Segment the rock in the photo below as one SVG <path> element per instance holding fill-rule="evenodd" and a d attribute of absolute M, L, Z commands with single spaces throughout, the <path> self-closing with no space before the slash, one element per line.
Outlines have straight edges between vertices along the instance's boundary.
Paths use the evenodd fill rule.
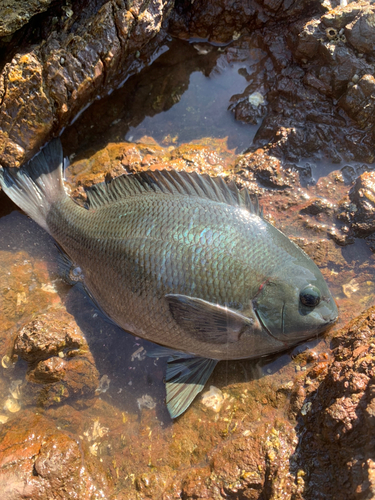
<path fill-rule="evenodd" d="M 294 24 L 288 37 L 289 45 L 296 59 L 306 65 L 314 60 L 315 64 L 309 68 L 304 81 L 326 95 L 331 95 L 336 98 L 340 98 L 342 94 L 355 75 L 362 75 L 373 67 L 358 56 L 346 42 L 346 38 L 334 22 L 328 27 L 324 16 L 320 19 L 315 18 L 302 25 L 298 23 Z M 341 9 L 328 14 L 334 19 L 341 13 Z"/>
<path fill-rule="evenodd" d="M 266 113 L 266 102 L 262 94 L 258 91 L 256 91 L 247 96 L 242 98 L 234 104 L 230 105 L 229 109 L 234 112 L 236 120 L 241 121 L 247 123 L 257 124 L 260 120 Z"/>
<path fill-rule="evenodd" d="M 375 135 L 373 120 L 373 103 L 369 95 L 365 98 L 358 84 L 364 75 L 373 75 L 375 70 L 370 58 L 361 57 L 346 38 L 344 27 L 366 17 L 370 8 L 367 4 L 352 3 L 347 6 L 330 10 L 321 16 L 316 15 L 292 22 L 286 35 L 287 47 L 303 72 L 301 73 L 290 63 L 280 70 L 273 58 L 276 71 L 270 91 L 266 95 L 268 106 L 267 113 L 255 138 L 255 147 L 273 143 L 272 154 L 278 157 L 283 157 L 290 161 L 298 161 L 303 157 L 319 157 L 322 153 L 331 162 L 338 163 L 343 160 L 374 162 L 374 153 L 371 144 Z M 354 132 L 349 125 L 350 121 L 353 126 L 360 125 L 366 132 Z M 270 35 L 271 40 L 276 38 L 283 43 L 276 28 Z M 349 117 L 342 113 L 344 108 Z"/>
<path fill-rule="evenodd" d="M 346 263 L 345 260 L 342 256 L 340 251 L 332 241 L 328 239 L 319 239 L 314 241 L 294 240 L 314 261 L 319 267 L 330 267 L 335 266 L 336 268 L 343 269 Z"/>
<path fill-rule="evenodd" d="M 83 405 L 95 396 L 95 392 L 99 385 L 99 374 L 96 368 L 95 363 L 84 336 L 71 315 L 61 308 L 55 308 L 41 315 L 22 328 L 16 338 L 13 353 L 17 355 L 28 362 L 28 370 L 26 376 L 26 381 L 21 388 L 21 400 L 28 405 L 37 403 L 46 407 L 54 404 L 58 404 L 69 399 Z"/>
<path fill-rule="evenodd" d="M 30 497 L 34 500 L 46 500 L 52 498 L 76 498 L 80 500 L 98 500 L 108 495 L 107 483 L 104 474 L 99 472 L 101 468 L 100 463 L 95 463 L 95 467 L 98 471 L 99 481 L 91 476 L 85 463 L 85 456 L 79 443 L 67 434 L 56 429 L 52 422 L 43 417 L 37 417 L 30 413 L 25 413 L 22 419 L 17 419 L 2 427 L 0 435 L 0 487 L 2 494 L 2 500 L 19 500 Z"/>
<path fill-rule="evenodd" d="M 313 59 L 317 55 L 320 44 L 324 34 L 324 30 L 322 28 L 320 19 L 316 18 L 307 21 L 301 28 L 298 24 L 293 28 L 297 36 L 296 40 L 297 42 L 294 46 L 294 54 L 297 60 L 302 60 Z"/>
<path fill-rule="evenodd" d="M 372 6 L 363 10 L 360 15 L 345 27 L 345 34 L 350 44 L 360 52 L 368 54 L 374 54 L 375 48 L 375 8 Z"/>
<path fill-rule="evenodd" d="M 307 385 L 307 394 L 299 414 L 299 444 L 294 458 L 299 476 L 303 478 L 303 499 L 327 498 L 338 498 L 345 500 L 360 498 L 372 498 L 375 493 L 373 450 L 375 445 L 374 438 L 375 421 L 374 350 L 372 339 L 372 332 L 375 325 L 375 310 L 373 308 L 363 314 L 335 336 L 333 340 L 334 349 L 332 361 L 325 372 L 318 376 L 318 382 Z"/>
<path fill-rule="evenodd" d="M 61 353 L 72 354 L 78 353 L 80 348 L 84 352 L 88 347 L 82 333 L 71 315 L 70 315 L 62 309 L 54 309 L 53 311 L 40 315 L 21 329 L 16 338 L 13 352 L 32 365 L 42 360 L 47 359 L 53 356 L 57 356 Z"/>
<path fill-rule="evenodd" d="M 352 50 L 342 42 L 336 45 L 330 41 L 326 44 L 322 44 L 320 53 L 327 63 L 318 73 L 320 80 L 329 84 L 333 97 L 339 98 L 346 89 L 354 76 L 366 72 L 368 65 L 354 54 Z"/>
<path fill-rule="evenodd" d="M 51 357 L 51 358 L 38 362 L 36 368 L 29 374 L 28 379 L 34 382 L 43 384 L 48 383 L 52 383 L 58 381 L 64 377 L 66 373 L 67 367 L 67 362 L 59 357 Z"/>
<path fill-rule="evenodd" d="M 161 498 L 167 483 L 166 478 L 164 478 L 162 474 L 152 474 L 144 473 L 135 478 L 135 484 L 137 492 L 142 495 L 142 498 L 151 498 L 149 499 Z"/>
<path fill-rule="evenodd" d="M 208 38 L 212 41 L 228 42 L 232 39 L 237 39 L 242 35 L 246 35 L 268 23 L 272 25 L 274 20 L 286 19 L 296 17 L 305 12 L 324 11 L 326 7 L 318 2 L 307 0 L 291 3 L 284 0 L 268 0 L 244 3 L 227 0 L 210 0 L 205 2 L 182 2 L 177 4 L 171 19 L 170 30 L 173 35 L 188 38 L 198 37 L 203 38 Z"/>
<path fill-rule="evenodd" d="M 352 227 L 357 236 L 365 236 L 375 231 L 375 172 L 365 172 L 357 178 L 357 180 L 350 192 L 350 199 L 354 205 L 352 208 Z"/>
<path fill-rule="evenodd" d="M 350 86 L 342 98 L 339 102 L 339 106 L 343 108 L 351 118 L 357 122 L 360 127 L 364 129 L 375 125 L 375 79 L 372 75 L 366 74 L 357 83 Z"/>
<path fill-rule="evenodd" d="M 34 52 L 30 51 L 22 54 L 18 54 L 13 58 L 12 62 L 7 64 L 0 76 L 5 89 L 0 107 L 0 162 L 6 165 L 20 166 L 24 160 L 27 152 L 34 151 L 40 146 L 47 130 L 50 130 L 53 124 L 53 105 L 45 89 L 42 63 Z"/>
<path fill-rule="evenodd" d="M 162 20 L 166 17 L 172 5 L 172 1 L 157 0 L 137 2 L 133 16 L 132 9 L 128 10 L 125 1 L 108 0 L 100 8 L 94 3 L 87 12 L 86 4 L 83 0 L 74 4 L 74 16 L 65 14 L 58 25 L 53 24 L 51 19 L 47 19 L 44 28 L 47 32 L 39 46 L 25 43 L 10 61 L 6 63 L 0 74 L 0 87 L 2 95 L 0 107 L 0 163 L 7 166 L 18 167 L 32 156 L 42 145 L 75 117 L 80 110 L 99 95 L 103 95 L 118 85 L 136 59 L 136 53 L 144 47 L 161 29 Z M 74 33 L 68 34 L 74 22 Z"/>
<path fill-rule="evenodd" d="M 321 213 L 325 213 L 327 215 L 332 215 L 336 208 L 333 203 L 323 198 L 316 198 L 307 203 L 306 206 L 299 212 L 312 215 L 316 215 Z"/>
<path fill-rule="evenodd" d="M 298 177 L 298 174 L 290 169 L 284 169 L 280 161 L 276 158 L 268 154 L 262 149 L 255 150 L 255 152 L 240 156 L 235 168 L 236 173 L 251 181 L 253 177 L 266 187 L 270 187 L 280 189 L 284 189 L 293 185 L 296 181 Z"/>
<path fill-rule="evenodd" d="M 57 301 L 57 292 L 52 286 L 49 288 L 45 286 L 48 279 L 48 273 L 45 262 L 36 262 L 24 249 L 20 250 L 13 248 L 9 251 L 0 250 L 0 259 L 2 263 L 0 267 L 0 281 L 2 285 L 0 292 L 0 322 L 1 326 L 0 345 L 0 358 L 7 356 L 11 359 L 17 325 L 28 322 L 35 313 L 35 304 L 38 304 L 38 310 L 43 311 Z M 46 241 L 42 231 L 35 227 L 35 238 L 40 240 L 41 245 L 48 253 L 49 247 L 43 245 Z M 2 226 L 2 231 L 7 232 L 10 226 Z"/>
<path fill-rule="evenodd" d="M 31 17 L 48 9 L 49 6 L 53 0 L 3 0 L 0 5 L 0 37 L 6 37 L 12 34 L 23 26 L 29 21 Z"/>
<path fill-rule="evenodd" d="M 144 137 L 142 142 L 138 143 L 122 142 L 109 144 L 104 148 L 92 154 L 86 150 L 86 158 L 72 162 L 66 170 L 66 178 L 72 189 L 74 197 L 82 202 L 86 202 L 87 196 L 82 187 L 88 188 L 97 183 L 110 180 L 120 175 L 128 173 L 134 173 L 146 170 L 174 169 L 178 171 L 182 170 L 190 172 L 207 173 L 214 175 L 222 175 L 230 171 L 235 158 L 234 152 L 227 149 L 226 140 L 213 140 L 203 139 L 194 143 L 177 146 L 162 147 L 151 138 Z"/>
<path fill-rule="evenodd" d="M 321 19 L 323 23 L 327 28 L 332 27 L 338 30 L 344 28 L 347 24 L 351 23 L 356 16 L 363 11 L 364 6 L 357 2 L 350 2 L 347 6 L 343 7 L 338 7 L 323 14 Z"/>

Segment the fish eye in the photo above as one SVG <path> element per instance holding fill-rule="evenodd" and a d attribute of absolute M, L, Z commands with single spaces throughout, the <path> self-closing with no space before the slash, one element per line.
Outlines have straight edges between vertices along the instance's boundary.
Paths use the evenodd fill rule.
<path fill-rule="evenodd" d="M 310 285 L 306 286 L 300 293 L 300 300 L 302 304 L 308 307 L 315 307 L 319 304 L 321 297 L 320 292 L 318 288 L 310 284 Z"/>

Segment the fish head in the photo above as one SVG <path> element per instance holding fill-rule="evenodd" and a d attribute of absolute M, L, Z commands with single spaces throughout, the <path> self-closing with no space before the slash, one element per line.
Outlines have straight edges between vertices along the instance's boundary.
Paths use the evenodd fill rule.
<path fill-rule="evenodd" d="M 277 274 L 269 278 L 261 285 L 257 294 L 253 301 L 253 307 L 262 325 L 268 333 L 288 346 L 313 337 L 321 333 L 337 320 L 338 313 L 337 306 L 320 271 L 314 263 L 309 259 L 306 264 L 295 264 L 279 269 Z"/>

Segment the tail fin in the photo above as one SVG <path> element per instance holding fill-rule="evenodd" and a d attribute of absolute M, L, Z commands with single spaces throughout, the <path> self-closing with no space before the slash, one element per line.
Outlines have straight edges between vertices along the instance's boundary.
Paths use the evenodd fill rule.
<path fill-rule="evenodd" d="M 5 193 L 28 215 L 48 232 L 48 227 L 46 221 L 47 215 L 52 204 L 66 196 L 66 194 L 63 183 L 63 153 L 61 143 L 59 139 L 54 139 L 30 161 L 18 170 L 12 169 L 0 168 L 0 184 Z"/>

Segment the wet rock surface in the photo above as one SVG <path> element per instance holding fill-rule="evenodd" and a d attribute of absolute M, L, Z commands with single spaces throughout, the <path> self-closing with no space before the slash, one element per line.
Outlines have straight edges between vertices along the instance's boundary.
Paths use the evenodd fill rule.
<path fill-rule="evenodd" d="M 366 172 L 358 177 L 350 193 L 350 200 L 353 205 L 348 207 L 348 211 L 352 210 L 350 214 L 352 219 L 352 225 L 356 233 L 360 236 L 364 236 L 369 235 L 375 231 L 374 211 L 375 205 L 374 190 L 375 192 L 375 177 L 374 172 Z"/>
<path fill-rule="evenodd" d="M 87 198 L 84 188 L 88 188 L 99 182 L 107 181 L 108 182 L 119 175 L 139 172 L 143 170 L 160 170 L 165 169 L 183 170 L 191 172 L 195 171 L 202 174 L 207 173 L 214 175 L 222 175 L 232 169 L 233 153 L 227 149 L 226 140 L 217 140 L 214 149 L 212 140 L 202 140 L 194 144 L 184 145 L 173 147 L 164 147 L 159 145 L 152 138 L 144 137 L 141 143 L 120 143 L 110 144 L 104 149 L 94 153 L 91 157 L 73 161 L 66 171 L 67 182 L 71 185 L 72 195 L 78 200 L 85 202 Z"/>
<path fill-rule="evenodd" d="M 373 107 L 374 87 L 373 83 L 374 63 L 371 55 L 374 7 L 366 2 L 352 3 L 345 7 L 310 1 L 288 4 L 284 2 L 263 2 L 246 4 L 226 2 L 176 2 L 156 0 L 149 2 L 91 2 L 89 6 L 82 0 L 69 7 L 59 5 L 43 14 L 33 35 L 25 35 L 19 49 L 15 46 L 8 53 L 13 55 L 10 61 L 4 55 L 3 68 L 0 77 L 0 163 L 9 166 L 19 166 L 37 151 L 39 147 L 69 124 L 86 105 L 116 88 L 123 80 L 149 62 L 154 52 L 168 39 L 167 31 L 177 37 L 197 37 L 222 42 L 229 54 L 232 46 L 238 54 L 242 50 L 260 50 L 263 54 L 262 71 L 248 71 L 249 85 L 242 94 L 234 95 L 230 106 L 237 120 L 246 123 L 262 123 L 255 139 L 255 148 L 272 142 L 275 155 L 294 161 L 308 156 L 335 162 L 357 160 L 373 163 L 374 157 L 372 145 L 374 138 Z M 187 85 L 181 82 L 179 93 L 172 92 L 168 99 L 176 100 Z M 154 113 L 167 104 L 154 101 Z M 200 53 L 204 56 L 213 49 L 209 46 Z M 283 23 L 274 23 L 282 17 Z"/>
<path fill-rule="evenodd" d="M 183 498 L 313 498 L 315 475 L 324 474 L 326 470 L 311 472 L 303 467 L 312 460 L 305 448 L 304 424 L 317 425 L 309 413 L 324 382 L 339 361 L 342 370 L 348 369 L 349 350 L 342 361 L 336 347 L 331 355 L 328 344 L 321 344 L 317 351 L 300 352 L 298 348 L 279 365 L 277 359 L 258 362 L 243 360 L 215 370 L 203 394 L 181 418 L 171 424 L 164 407 L 162 382 L 166 362 L 149 360 L 143 353 L 142 342 L 111 330 L 95 318 L 96 330 L 89 318 L 96 315 L 92 306 L 82 318 L 82 306 L 77 301 L 78 290 L 68 309 L 79 317 L 79 325 L 59 306 L 25 323 L 14 338 L 14 354 L 28 363 L 23 373 L 4 381 L 4 395 L 19 406 L 14 416 L 36 407 L 52 425 L 66 430 L 82 444 L 85 464 L 100 464 L 100 470 L 105 471 L 109 492 L 117 498 L 148 498 L 168 500 L 179 496 Z M 356 240 L 340 244 L 347 234 L 341 219 L 342 203 L 350 188 L 338 170 L 315 183 L 302 188 L 298 169 L 285 165 L 264 149 L 238 156 L 227 148 L 225 140 L 208 143 L 162 146 L 148 138 L 144 143 L 111 143 L 104 149 L 72 162 L 65 174 L 75 196 L 84 202 L 83 188 L 122 173 L 165 167 L 218 173 L 257 194 L 267 218 L 293 238 L 317 263 L 328 281 L 341 310 L 340 319 L 342 325 L 375 302 L 374 260 L 370 251 L 359 250 Z M 342 330 L 332 344 L 341 346 L 343 339 L 350 339 L 354 344 L 362 342 L 363 330 Z M 11 410 L 6 410 L 7 425 L 17 426 Z M 335 388 L 336 398 L 352 398 L 344 392 L 340 394 L 343 383 Z M 368 372 L 355 383 L 371 383 Z M 133 393 L 130 387 L 137 386 L 142 392 Z M 313 448 L 320 457 L 324 450 Z M 217 397 L 216 406 L 208 402 Z"/>
<path fill-rule="evenodd" d="M 46 500 L 52 498 L 72 498 L 92 500 L 102 498 L 109 493 L 104 474 L 100 474 L 100 464 L 96 465 L 96 472 L 93 477 L 87 470 L 87 466 L 83 464 L 83 452 L 78 442 L 66 433 L 59 430 L 47 419 L 41 416 L 37 417 L 33 414 L 26 413 L 21 421 L 16 421 L 3 428 L 0 437 L 0 482 L 3 500 L 8 500 L 22 498 L 32 498 L 36 500 Z"/>
<path fill-rule="evenodd" d="M 341 499 L 372 498 L 375 492 L 374 471 L 374 444 L 373 440 L 375 396 L 373 380 L 374 374 L 374 341 L 375 311 L 373 307 L 353 322 L 333 339 L 333 361 L 322 369 L 321 373 L 315 376 L 314 371 L 308 373 L 304 383 L 306 397 L 298 402 L 298 424 L 299 443 L 294 456 L 295 469 L 303 487 L 302 498 L 337 498 Z"/>
<path fill-rule="evenodd" d="M 185 1 L 178 1 L 171 20 L 171 32 L 176 35 L 183 36 L 187 38 L 192 37 L 207 38 L 218 41 L 226 42 L 251 33 L 254 29 L 258 29 L 267 24 L 272 25 L 275 20 L 279 21 L 285 19 L 292 18 L 301 14 L 305 11 L 310 13 L 326 10 L 317 2 L 304 1 L 291 3 L 280 0 L 268 0 L 256 2 L 238 2 L 234 3 L 228 0 L 214 1 L 216 0 L 202 1 L 198 0 L 192 3 Z"/>
<path fill-rule="evenodd" d="M 366 30 L 373 32 L 372 24 L 373 7 L 367 3 L 352 3 L 342 8 L 332 4 L 299 3 L 289 6 L 282 3 L 264 2 L 256 6 L 235 6 L 236 12 L 242 14 L 242 21 L 236 18 L 237 31 L 233 29 L 227 19 L 232 19 L 230 7 L 225 2 L 214 5 L 203 7 L 197 3 L 186 9 L 182 8 L 180 17 L 176 16 L 179 11 L 179 4 L 175 9 L 170 25 L 171 32 L 183 36 L 198 36 L 229 43 L 241 36 L 244 40 L 250 33 L 250 26 L 253 26 L 251 44 L 260 48 L 265 53 L 264 71 L 259 82 L 256 76 L 250 79 L 251 83 L 242 96 L 233 97 L 232 108 L 237 119 L 248 123 L 265 116 L 255 139 L 255 146 L 263 146 L 272 142 L 275 154 L 293 161 L 308 156 L 319 159 L 326 158 L 333 162 L 348 161 L 356 159 L 372 163 L 374 159 L 372 144 L 374 134 L 372 112 L 374 94 L 371 79 L 374 72 L 373 60 L 352 34 L 354 27 L 359 39 L 371 45 L 371 36 L 364 36 Z M 249 99 L 254 91 L 260 91 L 268 105 L 266 114 L 259 106 L 255 111 Z M 272 23 L 276 11 L 278 17 L 285 15 L 288 19 L 288 29 Z M 310 13 L 297 19 L 300 7 Z M 206 15 L 197 16 L 198 9 Z"/>
<path fill-rule="evenodd" d="M 352 22 L 346 25 L 345 34 L 350 44 L 361 53 L 373 55 L 375 47 L 375 35 L 374 31 L 375 15 L 375 11 L 373 7 L 369 7 L 360 13 L 361 15 L 356 16 Z"/>

